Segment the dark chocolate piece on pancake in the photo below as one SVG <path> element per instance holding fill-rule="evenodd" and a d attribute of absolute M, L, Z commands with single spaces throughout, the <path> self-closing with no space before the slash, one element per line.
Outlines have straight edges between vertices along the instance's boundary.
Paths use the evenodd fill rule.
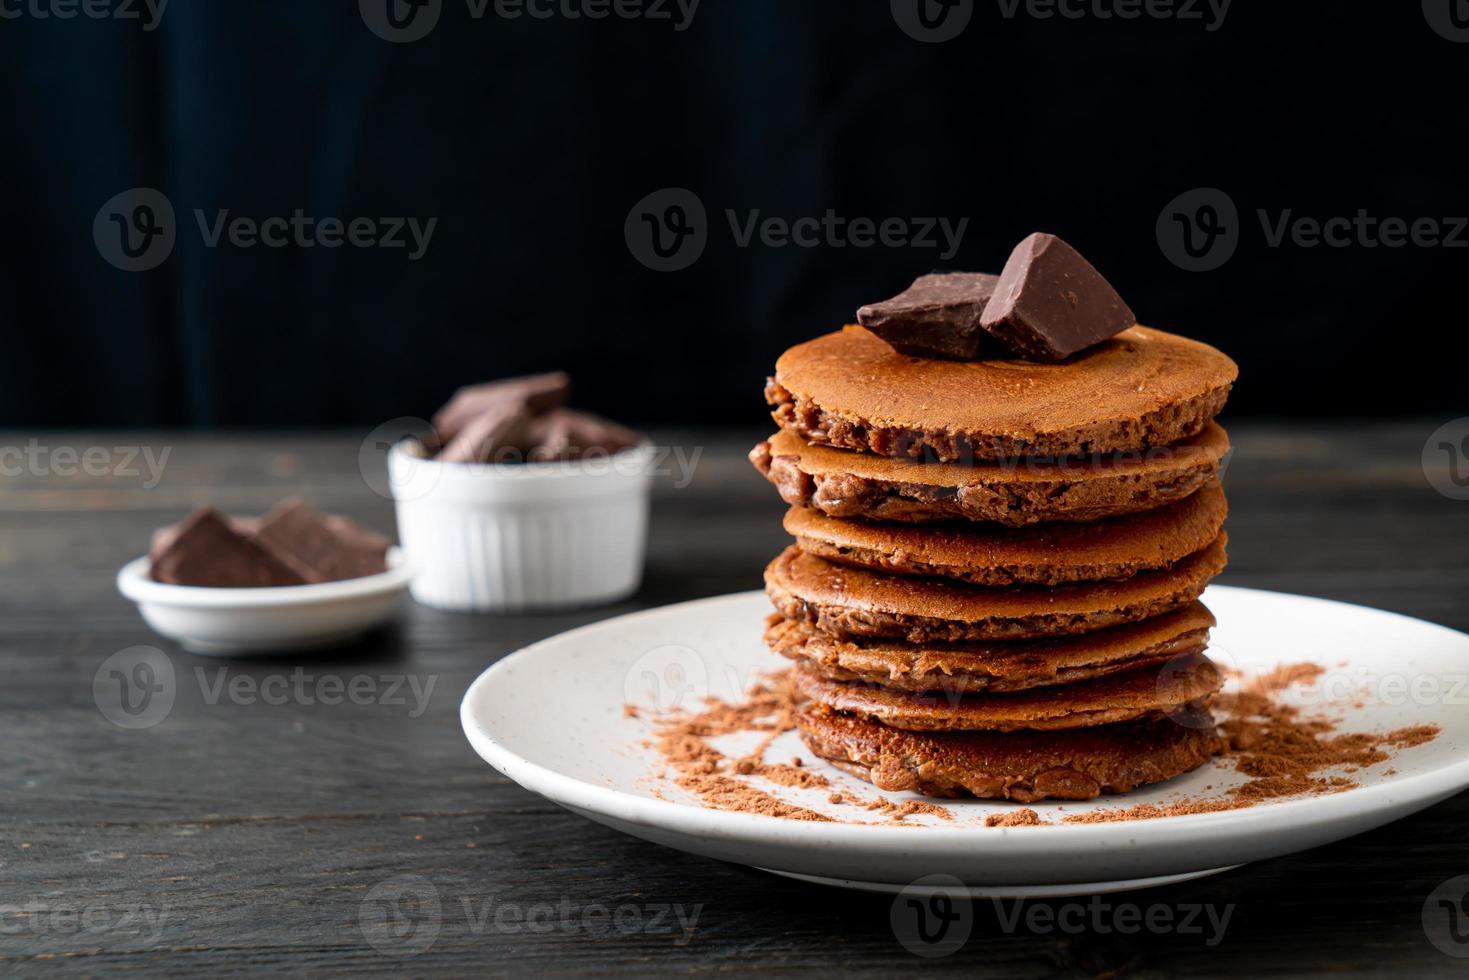
<path fill-rule="evenodd" d="M 1198 768 L 1220 751 L 1223 746 L 1206 708 L 1193 705 L 1167 718 L 1061 732 L 975 732 L 941 733 L 904 731 L 811 703 L 799 710 L 796 721 L 803 740 L 814 754 L 888 792 L 910 791 L 936 797 L 972 796 L 1029 803 L 1050 799 L 1091 800 L 1104 793 L 1123 793 L 1143 785 L 1158 783 Z"/>
<path fill-rule="evenodd" d="M 1136 324 L 1136 317 L 1109 282 L 1076 250 L 1054 235 L 1037 232 L 1024 239 L 1013 251 L 1003 269 L 980 321 L 984 329 L 1016 356 L 1043 361 L 1059 361 L 1099 343 Z"/>
<path fill-rule="evenodd" d="M 803 665 L 796 666 L 797 686 L 805 696 L 830 708 L 869 717 L 891 727 L 931 731 L 997 731 L 1074 729 L 1165 716 L 1188 704 L 1204 700 L 1216 693 L 1224 681 L 1217 667 L 1201 653 L 1192 653 L 1154 665 L 1087 681 L 1005 694 L 965 694 L 947 691 L 915 693 L 872 684 L 830 681 Z"/>
<path fill-rule="evenodd" d="M 789 505 L 808 507 L 835 518 L 862 517 L 876 520 L 919 523 L 955 519 L 991 522 L 1017 527 L 1044 522 L 1084 522 L 1144 511 L 1179 500 L 1217 479 L 1220 466 L 1230 447 L 1225 430 L 1211 422 L 1196 436 L 1172 446 L 1069 459 L 1024 459 L 994 463 L 931 463 L 853 452 L 807 443 L 793 432 L 782 430 L 752 449 L 750 459 Z"/>
<path fill-rule="evenodd" d="M 904 458 L 956 461 L 1082 456 L 1171 445 L 1196 435 L 1221 409 L 1238 372 L 1233 361 L 1208 345 L 1154 329 L 1133 326 L 1081 356 L 1056 365 L 1012 360 L 947 361 L 907 358 L 864 328 L 851 326 L 787 349 L 765 391 L 776 422 L 810 442 Z"/>
<path fill-rule="evenodd" d="M 1196 601 L 1176 611 L 1142 621 L 1078 635 L 1038 640 L 959 644 L 915 644 L 883 639 L 854 640 L 834 638 L 803 622 L 772 616 L 764 640 L 773 651 L 797 662 L 824 679 L 842 682 L 862 682 L 915 692 L 939 690 L 954 693 L 1003 693 L 1088 680 L 1140 667 L 1160 666 L 1168 659 L 1205 650 L 1214 618 L 1202 604 Z"/>
<path fill-rule="evenodd" d="M 766 590 L 778 612 L 787 618 L 807 622 L 837 637 L 891 637 L 917 643 L 1004 640 L 1082 633 L 1156 616 L 1192 602 L 1225 565 L 1227 533 L 1221 532 L 1214 542 L 1165 570 L 1143 573 L 1121 581 L 1072 584 L 1054 587 L 1027 586 L 988 588 L 950 581 L 902 576 L 839 565 L 803 553 L 793 544 L 767 566 L 765 573 Z"/>
<path fill-rule="evenodd" d="M 889 299 L 860 307 L 857 321 L 902 354 L 909 356 L 966 360 L 978 358 L 987 351 L 998 355 L 1002 349 L 980 325 L 981 316 L 999 280 L 995 275 L 981 273 L 947 272 L 920 276 L 903 292 Z"/>
<path fill-rule="evenodd" d="M 937 525 L 886 524 L 828 517 L 808 508 L 791 508 L 783 524 L 804 552 L 838 563 L 908 575 L 937 576 L 981 586 L 1043 585 L 1125 579 L 1139 573 L 1167 567 L 1209 545 L 1221 531 L 1227 512 L 1224 493 L 1216 483 L 1181 501 L 1143 513 L 1094 522 L 1012 528 L 968 523 Z"/>

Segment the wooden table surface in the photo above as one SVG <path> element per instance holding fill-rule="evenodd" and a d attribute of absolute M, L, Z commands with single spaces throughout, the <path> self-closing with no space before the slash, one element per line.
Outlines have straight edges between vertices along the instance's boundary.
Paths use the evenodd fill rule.
<path fill-rule="evenodd" d="M 741 972 L 754 969 L 960 970 L 994 976 L 1083 975 L 1133 971 L 1203 975 L 1346 972 L 1464 975 L 1465 965 L 1429 943 L 1420 919 L 1426 896 L 1446 878 L 1469 873 L 1469 794 L 1406 820 L 1331 846 L 1162 890 L 1111 897 L 1111 906 L 1232 909 L 1224 937 L 1177 929 L 1123 933 L 1102 923 L 1063 930 L 979 901 L 968 943 L 946 958 L 918 959 L 897 940 L 889 923 L 893 899 L 805 885 L 636 841 L 565 812 L 500 777 L 469 750 L 456 717 L 463 690 L 488 664 L 535 639 L 628 610 L 759 586 L 761 567 L 784 544 L 778 497 L 743 460 L 750 433 L 658 433 L 664 443 L 703 450 L 688 486 L 657 488 L 646 584 L 635 599 L 615 607 L 558 614 L 493 617 L 441 613 L 410 604 L 398 626 L 340 653 L 250 661 L 196 658 L 153 635 L 113 585 L 117 567 L 145 550 L 149 532 L 201 503 L 253 513 L 292 492 L 386 530 L 393 510 L 358 469 L 362 434 L 230 436 L 94 433 L 0 435 L 0 447 L 31 447 L 23 466 L 12 453 L 0 482 L 0 743 L 6 747 L 0 845 L 0 974 L 221 976 L 271 971 L 339 976 L 565 972 Z M 1221 581 L 1366 603 L 1469 630 L 1469 502 L 1444 498 L 1425 483 L 1419 453 L 1438 420 L 1387 425 L 1233 424 L 1236 453 L 1228 471 L 1232 563 Z M 180 679 L 173 711 L 154 727 L 129 731 L 107 721 L 93 696 L 93 675 L 110 654 L 140 644 L 162 647 Z M 300 668 L 308 678 L 369 678 L 383 694 L 375 703 L 327 704 L 293 695 L 272 703 L 217 692 L 219 682 L 270 685 Z M 377 899 L 403 881 L 430 887 L 399 944 L 369 941 L 361 926 L 384 907 Z M 124 466 L 133 448 L 170 453 L 156 482 L 142 457 Z M 405 683 L 397 699 L 386 696 L 392 678 L 433 686 L 422 706 Z M 67 450 L 93 450 L 91 474 L 73 471 Z"/>

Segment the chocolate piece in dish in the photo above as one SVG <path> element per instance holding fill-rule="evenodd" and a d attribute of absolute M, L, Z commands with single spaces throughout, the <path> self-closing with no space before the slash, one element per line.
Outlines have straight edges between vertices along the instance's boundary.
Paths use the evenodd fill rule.
<path fill-rule="evenodd" d="M 998 282 L 998 277 L 981 273 L 948 272 L 921 276 L 905 291 L 890 299 L 861 307 L 858 311 L 858 322 L 903 355 L 972 361 L 995 351 L 997 346 L 979 322 Z"/>
<path fill-rule="evenodd" d="M 528 429 L 528 440 L 532 447 L 528 457 L 533 461 L 550 461 L 575 459 L 590 455 L 609 455 L 637 445 L 640 440 L 639 434 L 630 429 L 595 415 L 570 409 L 559 408 L 533 419 Z"/>
<path fill-rule="evenodd" d="M 200 508 L 180 524 L 155 533 L 150 558 L 150 578 L 167 584 L 227 588 L 252 588 L 299 585 L 306 581 L 303 577 L 232 525 L 227 519 L 211 508 Z"/>
<path fill-rule="evenodd" d="M 1054 235 L 1034 233 L 1016 246 L 1003 270 L 980 320 L 982 327 L 1014 354 L 1030 360 L 1059 361 L 1099 343 L 1137 324 L 1132 311 L 1105 278 L 1077 251 Z"/>
<path fill-rule="evenodd" d="M 322 514 L 298 498 L 291 498 L 278 505 L 262 518 L 254 539 L 258 544 L 308 583 L 330 582 L 378 574 L 387 570 L 386 555 L 390 542 L 386 538 L 359 525 L 345 517 Z"/>
<path fill-rule="evenodd" d="M 537 415 L 565 404 L 570 388 L 570 378 L 565 372 L 557 371 L 541 374 L 511 378 L 460 388 L 432 419 L 440 442 L 448 444 L 473 420 L 499 406 L 509 405 L 529 415 Z"/>
<path fill-rule="evenodd" d="M 518 461 L 527 440 L 527 430 L 531 417 L 524 409 L 522 404 L 512 400 L 502 400 L 488 406 L 479 414 L 468 420 L 437 456 L 441 462 L 478 463 Z"/>

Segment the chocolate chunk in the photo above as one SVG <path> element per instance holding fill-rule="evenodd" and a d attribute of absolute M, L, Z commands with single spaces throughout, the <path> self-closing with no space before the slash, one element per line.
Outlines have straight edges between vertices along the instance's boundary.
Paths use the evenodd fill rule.
<path fill-rule="evenodd" d="M 480 463 L 518 461 L 527 440 L 527 428 L 531 418 L 516 400 L 501 400 L 483 409 L 482 413 L 470 419 L 445 446 L 436 458 L 445 462 Z"/>
<path fill-rule="evenodd" d="M 254 541 L 308 583 L 338 581 L 386 572 L 386 553 L 391 543 L 386 538 L 359 525 L 345 517 L 322 514 L 297 497 L 280 503 L 261 519 Z"/>
<path fill-rule="evenodd" d="M 512 378 L 460 388 L 432 419 L 440 441 L 447 444 L 477 416 L 499 406 L 510 404 L 529 415 L 536 415 L 564 404 L 570 389 L 569 376 L 564 372 L 556 372 Z"/>
<path fill-rule="evenodd" d="M 176 527 L 162 530 L 155 534 L 150 559 L 150 578 L 168 584 L 230 588 L 243 588 L 299 585 L 306 580 L 232 525 L 227 519 L 211 508 L 201 508 Z"/>
<path fill-rule="evenodd" d="M 533 420 L 530 425 L 528 439 L 533 446 L 529 458 L 533 461 L 545 461 L 575 459 L 592 454 L 612 454 L 636 445 L 642 440 L 637 433 L 618 424 L 591 414 L 569 409 L 555 409 Z"/>
<path fill-rule="evenodd" d="M 1085 258 L 1053 234 L 1033 233 L 1015 248 L 1001 273 L 992 298 L 980 321 L 984 328 L 1014 354 L 1032 360 L 1059 361 L 1135 325 L 1135 316 L 1119 295 Z"/>
<path fill-rule="evenodd" d="M 948 272 L 920 276 L 907 290 L 890 299 L 858 309 L 858 322 L 904 355 L 964 360 L 980 359 L 992 342 L 980 325 L 980 320 L 998 281 L 996 276 L 979 273 Z"/>

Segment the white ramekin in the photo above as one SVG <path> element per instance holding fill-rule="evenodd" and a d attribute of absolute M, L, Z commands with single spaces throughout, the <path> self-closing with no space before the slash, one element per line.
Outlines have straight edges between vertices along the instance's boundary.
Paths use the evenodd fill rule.
<path fill-rule="evenodd" d="M 437 608 L 486 612 L 569 607 L 615 601 L 634 593 L 640 584 L 645 552 L 654 447 L 648 442 L 608 457 L 566 462 L 485 464 L 443 463 L 416 455 L 411 441 L 396 445 L 389 455 L 389 473 L 396 509 L 399 539 L 415 571 L 409 588 L 417 601 Z"/>

